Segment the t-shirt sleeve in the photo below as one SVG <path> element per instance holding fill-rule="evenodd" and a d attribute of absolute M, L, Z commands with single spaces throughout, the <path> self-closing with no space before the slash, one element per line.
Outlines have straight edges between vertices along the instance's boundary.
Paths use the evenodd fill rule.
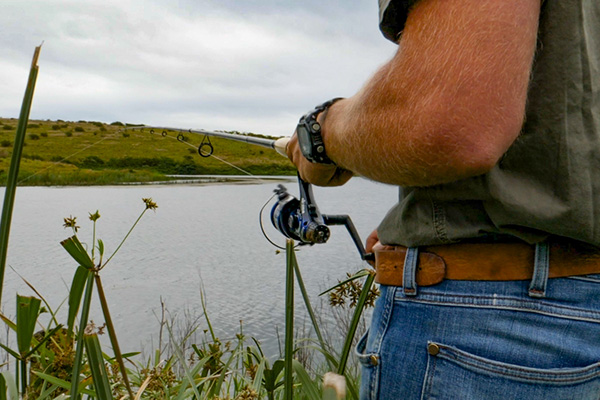
<path fill-rule="evenodd" d="M 395 43 L 398 41 L 398 35 L 404 28 L 409 11 L 412 6 L 420 0 L 379 0 L 380 29 L 384 36 Z"/>

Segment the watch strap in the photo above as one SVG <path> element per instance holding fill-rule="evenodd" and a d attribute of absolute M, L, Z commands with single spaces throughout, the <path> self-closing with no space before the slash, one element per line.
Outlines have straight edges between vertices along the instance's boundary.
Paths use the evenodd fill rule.
<path fill-rule="evenodd" d="M 310 140 L 310 143 L 304 143 L 300 147 L 305 158 L 314 163 L 329 164 L 334 164 L 334 162 L 327 156 L 322 135 L 321 124 L 317 121 L 317 117 L 322 113 L 327 111 L 329 107 L 339 100 L 344 99 L 341 97 L 337 97 L 322 103 L 306 114 L 300 119 L 299 126 L 301 125 L 307 130 L 309 134 L 307 138 L 299 136 L 299 140 Z"/>

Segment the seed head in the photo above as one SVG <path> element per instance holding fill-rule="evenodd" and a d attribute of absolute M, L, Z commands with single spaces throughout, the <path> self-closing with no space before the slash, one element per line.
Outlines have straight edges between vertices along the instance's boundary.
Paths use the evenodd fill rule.
<path fill-rule="evenodd" d="M 157 204 L 153 201 L 152 202 L 152 198 L 142 198 L 142 199 L 146 206 L 146 209 L 156 210 L 154 209 L 158 208 Z"/>
<path fill-rule="evenodd" d="M 76 219 L 77 217 L 70 216 L 69 218 L 65 217 L 63 227 L 66 228 L 72 228 L 76 234 L 77 230 L 78 232 L 79 226 L 76 225 Z"/>
<path fill-rule="evenodd" d="M 100 218 L 100 215 L 98 210 L 94 213 L 89 213 L 89 218 L 90 220 L 95 222 L 96 220 Z"/>

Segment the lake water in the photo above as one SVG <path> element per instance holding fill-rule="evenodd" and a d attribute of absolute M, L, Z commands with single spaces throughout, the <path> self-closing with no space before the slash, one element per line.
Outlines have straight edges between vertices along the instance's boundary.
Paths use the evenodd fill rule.
<path fill-rule="evenodd" d="M 97 237 L 103 240 L 107 254 L 111 254 L 145 206 L 141 199 L 151 197 L 158 205 L 156 212 L 148 211 L 121 250 L 101 273 L 105 290 L 122 349 L 126 352 L 143 350 L 149 352 L 157 345 L 162 301 L 178 324 L 202 315 L 200 292 L 204 290 L 208 314 L 221 340 L 238 333 L 241 320 L 245 335 L 257 337 L 269 355 L 277 354 L 277 331 L 284 333 L 285 253 L 279 253 L 262 235 L 259 224 L 259 210 L 271 196 L 276 182 L 261 182 L 256 184 L 158 185 L 103 187 L 24 187 L 17 190 L 8 255 L 6 272 L 2 307 L 6 315 L 14 316 L 15 293 L 29 295 L 34 294 L 23 282 L 19 274 L 33 285 L 55 309 L 65 301 L 76 264 L 58 243 L 73 233 L 62 226 L 64 217 L 75 216 L 80 227 L 78 234 L 81 241 L 92 244 L 92 224 L 87 215 L 98 210 L 101 216 L 97 223 Z M 354 177 L 347 185 L 337 188 L 314 188 L 315 199 L 323 214 L 350 214 L 363 241 L 397 199 L 397 188 Z M 296 254 L 307 288 L 316 305 L 319 293 L 345 277 L 345 273 L 357 271 L 365 266 L 344 227 L 333 226 L 329 243 L 303 248 Z M 284 245 L 285 239 L 270 225 L 269 214 L 272 202 L 263 215 L 266 231 L 275 242 Z M 104 322 L 95 296 L 91 318 L 99 325 Z M 291 194 L 298 196 L 297 182 L 285 182 Z M 303 318 L 302 303 L 299 296 L 296 303 L 298 319 Z M 58 312 L 63 318 L 67 310 L 66 301 Z M 200 318 L 201 331 L 207 323 Z"/>

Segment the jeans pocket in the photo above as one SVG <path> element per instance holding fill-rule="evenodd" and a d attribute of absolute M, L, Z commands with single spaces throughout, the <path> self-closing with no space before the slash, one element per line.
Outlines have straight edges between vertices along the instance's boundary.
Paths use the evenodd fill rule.
<path fill-rule="evenodd" d="M 463 399 L 484 399 L 488 400 L 513 399 L 541 400 L 574 399 L 582 400 L 593 399 L 597 400 L 600 392 L 600 362 L 585 367 L 571 368 L 539 369 L 504 363 L 488 359 L 462 351 L 456 348 L 436 343 L 429 343 L 429 355 L 426 374 L 424 382 L 422 399 L 450 400 Z"/>
<path fill-rule="evenodd" d="M 355 351 L 355 354 L 362 367 L 360 390 L 360 399 L 366 400 L 367 399 L 376 399 L 378 394 L 378 365 L 379 355 L 373 352 L 369 352 L 367 347 L 369 335 L 368 330 L 357 343 Z"/>

